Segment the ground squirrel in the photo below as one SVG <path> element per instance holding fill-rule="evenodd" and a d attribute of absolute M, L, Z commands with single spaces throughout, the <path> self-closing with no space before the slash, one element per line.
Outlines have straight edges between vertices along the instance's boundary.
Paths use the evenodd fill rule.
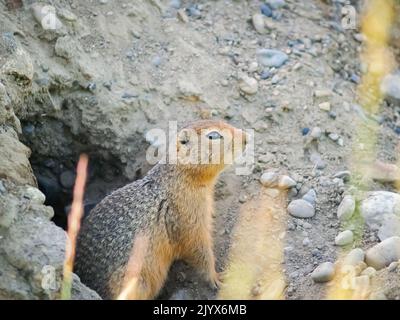
<path fill-rule="evenodd" d="M 177 159 L 176 163 L 156 164 L 143 179 L 135 181 L 115 191 L 102 200 L 89 214 L 82 224 L 78 239 L 75 270 L 83 282 L 96 291 L 105 299 L 115 299 L 127 285 L 130 278 L 137 280 L 127 296 L 131 299 L 151 299 L 156 297 L 164 283 L 173 260 L 182 259 L 200 270 L 213 285 L 218 286 L 219 278 L 215 268 L 212 235 L 213 196 L 216 179 L 227 163 L 242 153 L 248 140 L 247 133 L 221 121 L 203 120 L 188 124 L 178 133 L 176 141 Z M 212 159 L 212 163 L 205 163 L 204 159 Z M 203 163 L 195 162 L 202 157 Z"/>

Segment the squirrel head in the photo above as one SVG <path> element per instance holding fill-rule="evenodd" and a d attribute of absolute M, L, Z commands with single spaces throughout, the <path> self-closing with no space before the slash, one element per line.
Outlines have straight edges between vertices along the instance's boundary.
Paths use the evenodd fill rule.
<path fill-rule="evenodd" d="M 222 121 L 210 120 L 201 120 L 186 125 L 179 131 L 177 139 L 177 162 L 178 166 L 183 166 L 187 169 L 195 171 L 197 175 L 202 174 L 211 178 L 216 176 L 228 165 L 232 164 L 236 158 L 243 153 L 249 140 L 248 134 L 242 130 L 234 127 Z"/>

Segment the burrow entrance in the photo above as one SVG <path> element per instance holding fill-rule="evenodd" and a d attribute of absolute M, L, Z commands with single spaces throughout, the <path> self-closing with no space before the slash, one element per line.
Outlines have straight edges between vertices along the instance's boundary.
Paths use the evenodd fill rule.
<path fill-rule="evenodd" d="M 94 206 L 112 191 L 130 182 L 123 174 L 123 165 L 117 157 L 106 150 L 102 150 L 97 146 L 91 145 L 84 135 L 75 136 L 70 132 L 69 128 L 56 119 L 38 120 L 34 118 L 21 121 L 23 132 L 22 142 L 30 148 L 32 152 L 30 159 L 33 171 L 38 183 L 38 187 L 46 196 L 46 205 L 53 207 L 54 211 L 53 223 L 66 230 L 67 224 L 67 218 L 72 201 L 72 194 L 76 176 L 76 166 L 80 153 L 86 153 L 89 157 L 89 163 L 84 202 L 84 212 L 86 216 Z M 142 174 L 139 169 L 135 178 L 141 178 Z"/>

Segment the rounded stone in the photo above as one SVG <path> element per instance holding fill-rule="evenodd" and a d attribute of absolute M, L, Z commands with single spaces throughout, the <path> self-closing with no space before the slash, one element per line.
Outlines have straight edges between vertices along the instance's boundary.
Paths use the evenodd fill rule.
<path fill-rule="evenodd" d="M 257 52 L 257 56 L 260 63 L 261 64 L 268 67 L 274 67 L 278 68 L 282 66 L 288 59 L 288 55 L 283 52 L 278 50 L 272 49 L 259 49 Z"/>
<path fill-rule="evenodd" d="M 355 210 L 355 205 L 356 205 L 354 197 L 350 195 L 346 195 L 342 200 L 338 208 L 337 213 L 337 217 L 342 221 L 349 219 L 353 214 Z"/>
<path fill-rule="evenodd" d="M 264 18 L 262 14 L 256 13 L 258 14 L 254 14 L 252 18 L 252 22 L 255 30 L 259 33 L 261 34 L 264 33 L 265 29 Z"/>
<path fill-rule="evenodd" d="M 341 232 L 336 236 L 335 240 L 335 244 L 339 246 L 344 246 L 349 244 L 353 242 L 353 232 L 350 230 L 346 230 L 342 232 Z"/>
<path fill-rule="evenodd" d="M 374 267 L 377 271 L 387 266 L 391 263 L 400 259 L 400 237 L 392 237 L 385 240 L 369 249 L 366 253 L 366 261 L 367 265 Z"/>
<path fill-rule="evenodd" d="M 327 282 L 333 279 L 333 278 L 335 274 L 335 268 L 333 263 L 331 262 L 325 262 L 321 264 L 311 273 L 311 278 L 317 283 Z"/>
<path fill-rule="evenodd" d="M 256 79 L 250 77 L 244 76 L 239 83 L 239 87 L 242 92 L 249 95 L 253 95 L 257 93 L 258 89 L 258 83 Z"/>
<path fill-rule="evenodd" d="M 289 204 L 288 209 L 289 214 L 295 217 L 300 218 L 309 218 L 314 216 L 315 214 L 315 210 L 313 206 L 308 202 L 302 199 L 296 199 L 298 200 L 294 200 Z"/>
<path fill-rule="evenodd" d="M 263 173 L 260 178 L 260 182 L 266 187 L 268 187 L 275 186 L 278 180 L 278 176 L 277 172 L 273 171 L 268 171 L 264 173 Z"/>
<path fill-rule="evenodd" d="M 314 206 L 316 202 L 317 195 L 314 189 L 310 189 L 302 198 L 304 200 L 308 202 L 312 205 Z"/>

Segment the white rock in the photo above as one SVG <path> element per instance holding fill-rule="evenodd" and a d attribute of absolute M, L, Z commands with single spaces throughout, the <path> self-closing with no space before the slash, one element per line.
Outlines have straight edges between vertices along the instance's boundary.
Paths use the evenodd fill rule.
<path fill-rule="evenodd" d="M 400 237 L 392 237 L 385 240 L 371 248 L 366 252 L 366 263 L 370 266 L 374 267 L 375 269 L 379 270 L 387 266 L 391 263 L 400 259 Z"/>
<path fill-rule="evenodd" d="M 395 102 L 399 102 L 400 100 L 400 73 L 398 72 L 396 73 L 387 75 L 383 80 L 381 86 L 381 90 L 382 92 L 386 97 L 391 99 L 395 101 Z"/>
<path fill-rule="evenodd" d="M 355 209 L 355 205 L 356 205 L 354 197 L 350 195 L 346 195 L 342 200 L 338 208 L 337 212 L 337 216 L 339 220 L 343 221 L 349 219 L 354 213 Z"/>
<path fill-rule="evenodd" d="M 321 128 L 317 127 L 314 127 L 311 131 L 310 136 L 314 139 L 316 140 L 321 138 L 322 134 L 322 132 Z"/>
<path fill-rule="evenodd" d="M 324 103 L 320 103 L 319 106 L 320 109 L 326 111 L 330 111 L 331 107 L 330 103 L 328 102 L 322 102 Z"/>
<path fill-rule="evenodd" d="M 259 67 L 257 62 L 253 61 L 253 62 L 249 64 L 249 66 L 248 71 L 252 73 L 252 72 L 256 72 L 258 70 L 258 66 Z"/>
<path fill-rule="evenodd" d="M 337 141 L 339 139 L 339 135 L 336 133 L 331 133 L 327 136 L 333 141 Z"/>
<path fill-rule="evenodd" d="M 400 236 L 400 217 L 393 215 L 386 215 L 388 216 L 384 217 L 381 225 L 378 232 L 378 236 L 381 241 L 394 236 Z"/>
<path fill-rule="evenodd" d="M 296 199 L 298 200 L 293 200 L 288 206 L 288 210 L 289 214 L 295 217 L 300 218 L 309 218 L 314 216 L 315 214 L 315 210 L 313 206 L 308 202 L 302 199 Z"/>
<path fill-rule="evenodd" d="M 328 89 L 322 89 L 318 90 L 315 90 L 314 95 L 315 97 L 319 98 L 324 97 L 328 97 L 332 95 L 332 91 Z"/>
<path fill-rule="evenodd" d="M 336 236 L 335 240 L 335 244 L 339 246 L 344 246 L 349 244 L 353 242 L 353 232 L 350 230 L 346 230 L 342 232 L 341 232 Z"/>
<path fill-rule="evenodd" d="M 262 14 L 257 13 L 253 15 L 252 20 L 253 25 L 255 29 L 258 33 L 262 34 L 266 31 L 265 30 L 264 18 Z"/>
<path fill-rule="evenodd" d="M 242 92 L 246 94 L 251 95 L 256 94 L 258 90 L 258 83 L 256 79 L 247 76 L 243 76 L 239 83 L 239 87 Z"/>
<path fill-rule="evenodd" d="M 57 30 L 63 27 L 63 25 L 56 15 L 56 10 L 53 6 L 41 3 L 34 3 L 31 7 L 32 13 L 34 17 L 41 25 L 44 30 Z"/>
<path fill-rule="evenodd" d="M 335 274 L 335 268 L 333 263 L 329 262 L 326 262 L 321 264 L 312 272 L 311 277 L 314 281 L 318 283 L 325 282 L 332 280 Z"/>
<path fill-rule="evenodd" d="M 360 212 L 366 223 L 370 228 L 374 230 L 378 230 L 382 225 L 383 221 L 387 218 L 394 215 L 400 217 L 400 195 L 396 193 L 385 191 L 376 191 L 368 194 L 367 198 L 362 201 L 360 208 Z"/>

